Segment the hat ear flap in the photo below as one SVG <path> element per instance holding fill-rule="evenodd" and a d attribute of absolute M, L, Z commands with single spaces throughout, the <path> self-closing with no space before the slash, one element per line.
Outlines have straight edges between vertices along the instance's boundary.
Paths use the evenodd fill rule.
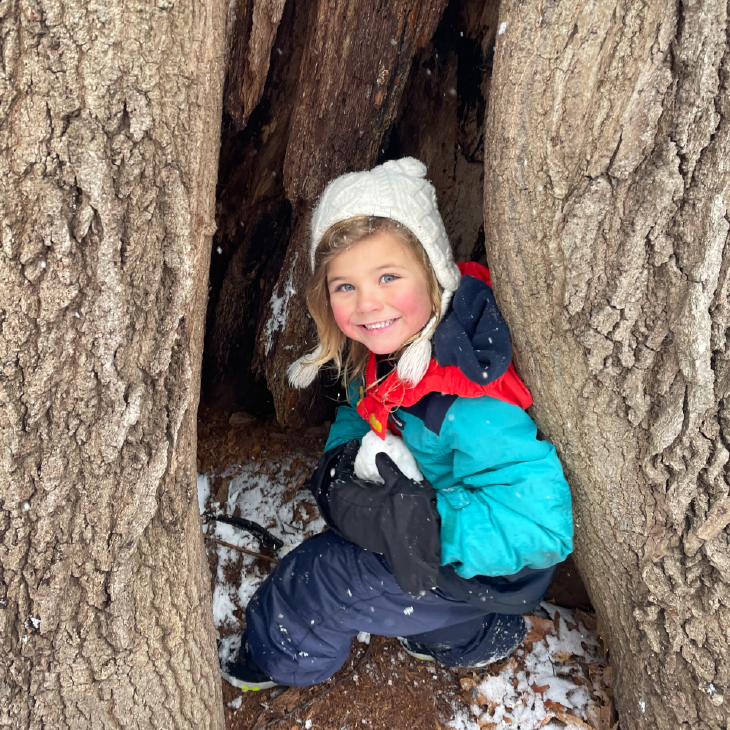
<path fill-rule="evenodd" d="M 441 318 L 447 313 L 453 294 L 449 289 L 442 292 L 440 317 L 433 316 L 424 327 L 417 340 L 407 347 L 398 361 L 397 370 L 399 378 L 412 386 L 418 385 L 428 369 L 432 354 L 431 339 Z"/>

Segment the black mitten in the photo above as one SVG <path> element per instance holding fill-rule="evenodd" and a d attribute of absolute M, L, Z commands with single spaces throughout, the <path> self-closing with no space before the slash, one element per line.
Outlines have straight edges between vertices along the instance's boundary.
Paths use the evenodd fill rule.
<path fill-rule="evenodd" d="M 355 439 L 347 443 L 326 451 L 320 460 L 309 482 L 309 487 L 317 503 L 323 517 L 330 527 L 334 527 L 331 519 L 329 507 L 329 493 L 335 472 L 335 467 L 340 457 L 348 447 L 354 450 L 356 455 L 360 443 Z"/>
<path fill-rule="evenodd" d="M 354 462 L 360 444 L 350 442 L 342 453 L 334 468 L 327 505 L 334 529 L 344 537 L 364 548 L 384 555 L 398 584 L 404 591 L 416 596 L 436 586 L 440 562 L 440 519 L 437 511 L 435 490 L 427 480 L 417 482 L 406 477 L 385 453 L 376 454 L 376 465 L 385 483 L 380 484 L 359 479 L 354 473 Z"/>

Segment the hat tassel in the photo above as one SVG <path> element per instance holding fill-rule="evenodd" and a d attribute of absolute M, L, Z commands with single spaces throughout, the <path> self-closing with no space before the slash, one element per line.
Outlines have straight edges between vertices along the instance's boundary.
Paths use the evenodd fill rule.
<path fill-rule="evenodd" d="M 287 372 L 289 382 L 294 388 L 303 389 L 311 385 L 318 373 L 320 366 L 317 362 L 322 356 L 323 352 L 321 345 L 318 345 L 314 351 L 308 354 L 303 356 L 289 366 Z"/>
<path fill-rule="evenodd" d="M 431 339 L 440 320 L 447 312 L 454 292 L 445 289 L 442 294 L 440 317 L 433 316 L 427 323 L 416 340 L 406 348 L 399 360 L 397 370 L 399 378 L 413 386 L 419 383 L 428 369 L 432 355 Z"/>

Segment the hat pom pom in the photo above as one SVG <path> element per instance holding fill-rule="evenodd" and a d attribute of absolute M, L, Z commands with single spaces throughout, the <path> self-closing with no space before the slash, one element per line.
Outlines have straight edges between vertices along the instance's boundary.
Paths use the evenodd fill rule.
<path fill-rule="evenodd" d="M 419 178 L 425 178 L 427 173 L 427 168 L 425 164 L 416 158 L 410 157 L 395 159 L 382 164 L 383 169 L 391 168 L 397 172 Z"/>
<path fill-rule="evenodd" d="M 304 389 L 311 385 L 318 373 L 320 366 L 315 363 L 322 356 L 322 350 L 319 344 L 314 351 L 300 358 L 289 366 L 287 370 L 288 379 L 292 387 L 299 389 Z"/>
<path fill-rule="evenodd" d="M 400 358 L 397 366 L 397 370 L 399 378 L 412 386 L 418 384 L 425 374 L 428 368 L 431 358 L 431 343 L 429 337 L 424 337 L 408 346 Z"/>

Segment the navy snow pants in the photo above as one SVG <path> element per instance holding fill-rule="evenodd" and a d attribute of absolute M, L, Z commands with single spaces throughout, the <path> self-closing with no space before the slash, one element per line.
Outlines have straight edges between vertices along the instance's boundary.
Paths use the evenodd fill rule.
<path fill-rule="evenodd" d="M 453 666 L 469 666 L 506 656 L 524 639 L 526 628 L 522 616 L 483 612 L 483 608 L 461 601 L 451 600 L 432 590 L 417 599 L 400 590 L 383 558 L 329 531 L 307 540 L 281 560 L 273 573 L 259 588 L 247 607 L 247 638 L 250 651 L 257 664 L 278 683 L 290 686 L 307 686 L 320 683 L 335 673 L 348 659 L 352 639 L 361 631 L 390 637 L 406 636 L 422 645 L 440 662 Z"/>

